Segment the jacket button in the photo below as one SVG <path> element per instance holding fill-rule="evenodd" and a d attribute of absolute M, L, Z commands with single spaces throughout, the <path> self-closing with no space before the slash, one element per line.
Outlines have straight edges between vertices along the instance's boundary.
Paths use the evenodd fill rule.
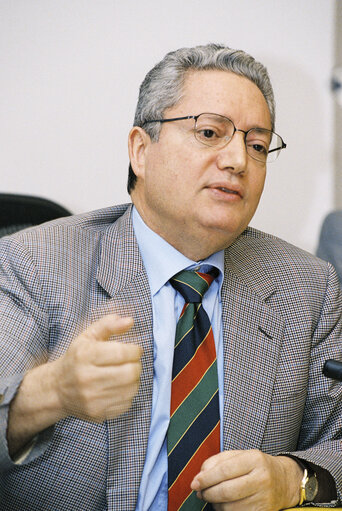
<path fill-rule="evenodd" d="M 4 394 L 0 394 L 0 406 L 4 400 Z"/>

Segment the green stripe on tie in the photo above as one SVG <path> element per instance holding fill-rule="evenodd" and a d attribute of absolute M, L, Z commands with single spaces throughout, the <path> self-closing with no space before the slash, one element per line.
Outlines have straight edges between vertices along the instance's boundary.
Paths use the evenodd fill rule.
<path fill-rule="evenodd" d="M 203 407 L 202 405 L 203 401 L 209 402 L 214 394 L 217 392 L 217 364 L 216 360 L 214 362 L 205 374 L 200 381 L 174 413 L 172 417 L 174 428 L 173 430 L 174 434 L 170 431 L 168 438 L 168 447 L 170 452 L 190 425 L 201 411 Z"/>

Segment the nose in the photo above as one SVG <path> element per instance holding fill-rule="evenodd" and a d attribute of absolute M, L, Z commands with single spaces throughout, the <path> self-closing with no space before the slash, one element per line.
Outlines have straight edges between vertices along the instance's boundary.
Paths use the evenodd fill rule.
<path fill-rule="evenodd" d="M 247 169 L 247 153 L 246 149 L 244 132 L 236 130 L 232 138 L 227 145 L 218 151 L 217 158 L 217 165 L 220 170 L 229 170 L 231 173 L 238 174 L 246 173 Z"/>

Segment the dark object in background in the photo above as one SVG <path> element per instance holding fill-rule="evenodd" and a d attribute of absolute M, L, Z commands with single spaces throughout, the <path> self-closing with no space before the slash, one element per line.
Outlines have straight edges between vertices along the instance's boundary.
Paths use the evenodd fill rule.
<path fill-rule="evenodd" d="M 337 361 L 332 359 L 328 359 L 325 363 L 323 367 L 323 375 L 329 378 L 331 378 L 335 380 L 342 381 L 342 362 Z"/>
<path fill-rule="evenodd" d="M 39 197 L 26 195 L 8 194 L 4 194 L 0 193 L 0 237 L 5 235 L 13 233 L 27 227 L 40 224 L 47 221 L 62 217 L 72 215 L 69 211 L 62 206 L 52 201 Z"/>
<path fill-rule="evenodd" d="M 322 224 L 317 251 L 317 256 L 331 263 L 335 268 L 342 286 L 342 210 L 336 210 L 327 215 Z"/>

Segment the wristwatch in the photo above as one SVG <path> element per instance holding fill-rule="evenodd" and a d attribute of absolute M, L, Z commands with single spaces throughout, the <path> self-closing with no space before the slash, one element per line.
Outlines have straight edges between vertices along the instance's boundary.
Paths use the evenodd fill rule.
<path fill-rule="evenodd" d="M 301 482 L 300 491 L 300 498 L 299 505 L 301 505 L 305 502 L 312 502 L 316 496 L 318 492 L 318 482 L 317 478 L 316 473 L 312 472 L 309 473 L 305 467 L 304 471 L 304 475 Z"/>

